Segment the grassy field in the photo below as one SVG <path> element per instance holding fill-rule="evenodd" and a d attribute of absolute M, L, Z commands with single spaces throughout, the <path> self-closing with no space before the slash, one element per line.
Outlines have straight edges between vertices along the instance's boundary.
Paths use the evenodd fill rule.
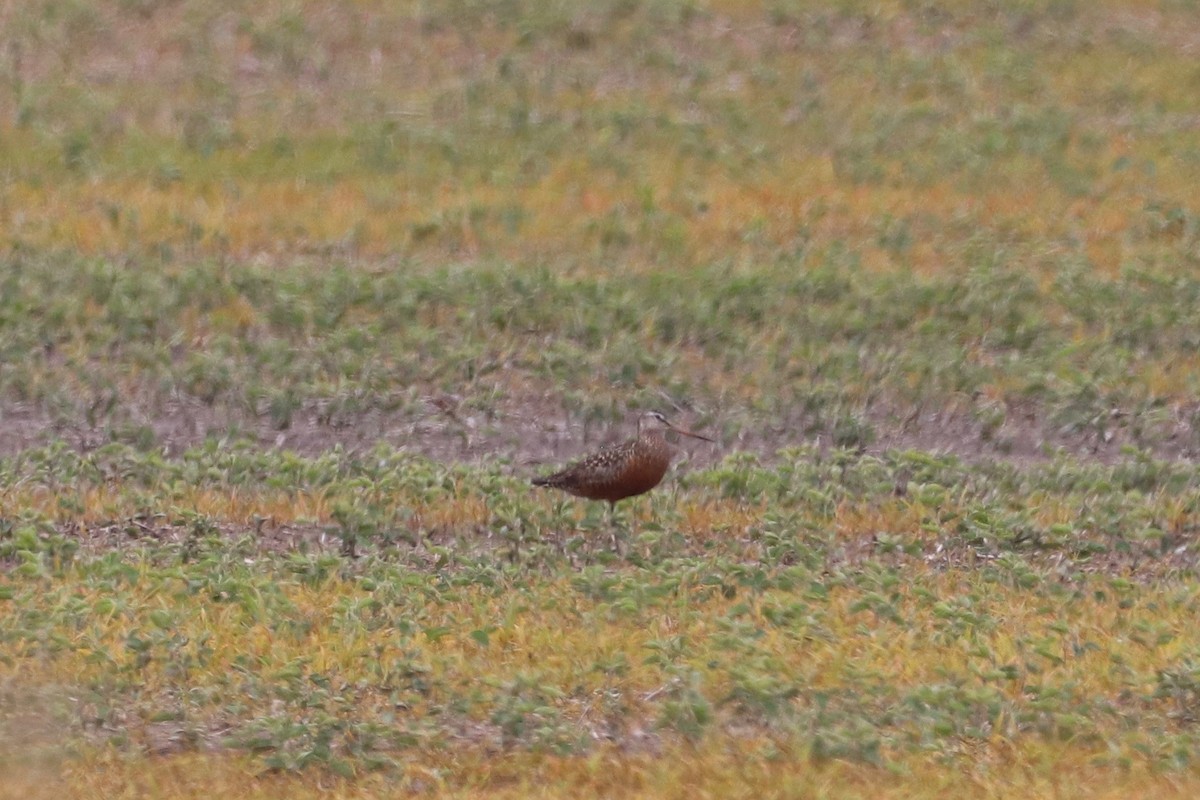
<path fill-rule="evenodd" d="M 1200 67 L 1196 1 L 747 2 L 658 0 L 352 3 L 38 0 L 0 11 L 0 797 L 533 797 L 1162 798 L 1200 795 L 1200 549 Z M 619 552 L 602 508 L 529 487 L 528 478 L 626 433 L 641 409 L 658 409 L 718 442 L 688 445 L 663 487 L 618 509 Z"/>

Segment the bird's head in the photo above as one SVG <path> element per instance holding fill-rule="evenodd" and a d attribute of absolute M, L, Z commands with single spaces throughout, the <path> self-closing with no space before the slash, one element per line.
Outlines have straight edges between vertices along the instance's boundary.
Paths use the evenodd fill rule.
<path fill-rule="evenodd" d="M 672 424 L 664 415 L 657 411 L 648 411 L 639 418 L 638 431 L 639 436 L 648 431 L 657 430 L 663 431 L 672 430 L 682 435 L 710 442 L 715 441 L 710 438 L 678 427 Z"/>

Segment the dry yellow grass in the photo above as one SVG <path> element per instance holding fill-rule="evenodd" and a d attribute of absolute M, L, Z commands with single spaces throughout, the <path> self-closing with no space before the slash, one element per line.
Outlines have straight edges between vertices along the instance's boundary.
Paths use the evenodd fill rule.
<path fill-rule="evenodd" d="M 581 189 L 582 178 L 560 183 L 552 173 L 543 184 L 507 190 L 502 196 L 487 187 L 459 187 L 426 194 L 375 180 L 374 199 L 363 193 L 361 178 L 324 185 L 254 181 L 233 192 L 177 185 L 162 188 L 133 181 L 68 181 L 34 187 L 17 184 L 5 189 L 8 214 L 0 217 L 0 240 L 40 249 L 67 247 L 88 254 L 111 254 L 166 244 L 196 257 L 269 258 L 340 252 L 371 260 L 393 256 L 570 263 L 585 274 L 609 271 L 612 260 L 597 238 L 596 227 L 605 217 L 642 203 L 638 185 Z M 745 263 L 793 245 L 798 230 L 807 231 L 807 245 L 818 252 L 847 241 L 860 242 L 863 265 L 871 271 L 904 270 L 929 275 L 956 265 L 962 257 L 945 231 L 971 227 L 1024 240 L 1057 242 L 1073 237 L 1099 272 L 1114 277 L 1129 258 L 1129 241 L 1141 231 L 1140 210 L 1149 204 L 1184 200 L 1191 180 L 1168 176 L 1150 186 L 1131 178 L 1107 187 L 1102 198 L 1078 200 L 1047 186 L 1010 185 L 984 193 L 941 186 L 848 188 L 819 160 L 787 166 L 752 186 L 715 175 L 687 192 L 703 199 L 709 208 L 702 214 L 665 205 L 677 234 L 669 243 L 655 230 L 621 256 L 628 270 L 653 270 L 665 245 L 680 264 L 698 264 L 726 258 Z M 873 244 L 881 218 L 902 218 L 919 215 L 915 246 L 902 258 Z M 521 208 L 525 220 L 512 233 L 495 219 L 472 220 L 467 208 Z M 651 162 L 635 171 L 662 196 L 669 197 L 685 189 Z M 121 220 L 114 224 L 102 210 L 119 198 Z M 431 220 L 439 220 L 434 236 L 413 235 Z M 1029 251 L 1030 267 L 1038 267 L 1038 252 Z"/>
<path fill-rule="evenodd" d="M 1035 798 L 1062 800 L 1151 800 L 1194 797 L 1200 789 L 1200 776 L 1162 773 L 1140 768 L 1128 770 L 1097 767 L 1076 747 L 1000 745 L 998 755 L 980 757 L 967 768 L 949 770 L 935 762 L 913 758 L 889 771 L 836 762 L 813 764 L 766 739 L 751 739 L 708 747 L 674 746 L 658 753 L 624 753 L 605 748 L 586 758 L 559 758 L 516 753 L 502 758 L 466 747 L 454 752 L 416 754 L 407 762 L 403 777 L 368 777 L 348 782 L 327 776 L 271 774 L 246 757 L 204 753 L 148 759 L 90 755 L 62 770 L 62 764 L 15 764 L 7 772 L 0 799 L 151 798 L 166 800 L 219 797 L 234 800 L 320 797 L 370 800 L 411 795 L 442 798 L 549 798 L 608 797 L 699 798 L 845 798 L 849 800 L 924 800 L 966 796 L 1001 800 Z"/>

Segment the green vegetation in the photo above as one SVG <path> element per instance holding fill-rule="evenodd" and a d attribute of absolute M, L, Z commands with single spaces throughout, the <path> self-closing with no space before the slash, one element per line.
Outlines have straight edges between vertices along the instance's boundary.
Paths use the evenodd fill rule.
<path fill-rule="evenodd" d="M 1197 611 L 1192 552 L 1200 470 L 1137 456 L 1112 467 L 1059 460 L 1031 468 L 981 467 L 913 451 L 868 457 L 847 451 L 784 450 L 769 468 L 737 455 L 636 507 L 626 554 L 595 546 L 606 539 L 602 516 L 527 490 L 502 468 L 448 466 L 383 447 L 355 456 L 336 449 L 312 459 L 214 443 L 172 459 L 113 444 L 84 455 L 62 447 L 27 450 L 0 463 L 5 506 L 25 510 L 5 519 L 0 554 L 10 567 L 0 587 L 7 611 L 0 623 L 10 715 L 37 703 L 49 736 L 68 738 L 90 758 L 115 750 L 163 755 L 214 750 L 254 753 L 271 769 L 328 771 L 349 779 L 381 770 L 419 786 L 428 760 L 459 750 L 569 757 L 668 750 L 732 736 L 759 759 L 916 768 L 933 762 L 1001 776 L 1009 755 L 989 752 L 1003 743 L 1037 759 L 1063 748 L 1095 765 L 1191 771 L 1200 640 L 1187 621 Z M 475 786 L 480 777 L 448 771 L 442 778 L 453 789 Z"/>
<path fill-rule="evenodd" d="M 0 13 L 0 775 L 0 797 L 615 796 L 844 797 L 1194 797 L 1200 788 L 1196 533 L 1200 528 L 1200 210 L 1193 2 L 744 2 L 258 3 L 185 0 L 38 0 Z M 619 553 L 603 508 L 528 487 L 528 478 L 621 432 L 638 409 L 660 408 L 719 441 L 695 447 L 663 487 L 618 509 Z"/>
<path fill-rule="evenodd" d="M 1170 454 L 1193 453 L 1200 444 L 1195 421 L 1199 373 L 1191 370 L 1200 323 L 1200 278 L 1161 271 L 1131 271 L 1118 283 L 1066 268 L 1044 288 L 1009 264 L 948 276 L 868 275 L 851 262 L 800 258 L 744 269 L 722 266 L 622 277 L 563 277 L 543 268 L 490 265 L 378 270 L 341 263 L 264 268 L 203 263 L 137 267 L 60 256 L 10 259 L 3 279 L 0 312 L 15 322 L 0 332 L 0 392 L 33 415 L 47 435 L 69 431 L 93 444 L 135 441 L 142 449 L 200 443 L 209 434 L 290 432 L 296 447 L 311 449 L 339 441 L 340 429 L 365 425 L 377 437 L 391 426 L 416 426 L 436 412 L 430 398 L 447 397 L 482 420 L 476 452 L 512 452 L 524 432 L 563 417 L 584 422 L 619 422 L 628 407 L 691 407 L 724 433 L 774 448 L 820 436 L 843 447 L 935 434 L 919 415 L 928 409 L 960 422 L 963 440 L 949 443 L 956 449 L 1045 456 L 1045 446 L 1093 447 L 1112 457 L 1126 444 Z M 757 430 L 766 421 L 781 428 L 769 436 Z"/>

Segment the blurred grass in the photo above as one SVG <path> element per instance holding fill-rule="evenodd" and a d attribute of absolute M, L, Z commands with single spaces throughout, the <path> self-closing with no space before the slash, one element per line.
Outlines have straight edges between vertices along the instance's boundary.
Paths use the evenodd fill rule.
<path fill-rule="evenodd" d="M 243 257 L 341 253 L 374 258 L 395 253 L 429 259 L 489 257 L 593 271 L 688 267 L 716 259 L 747 263 L 803 249 L 847 248 L 876 270 L 954 271 L 972 262 L 960 232 L 969 229 L 1005 243 L 1011 257 L 1031 263 L 1076 256 L 1109 276 L 1126 267 L 1195 252 L 1175 235 L 1145 241 L 1145 208 L 1190 212 L 1199 161 L 1188 86 L 1197 80 L 1188 49 L 1188 3 L 974 3 L 946 10 L 914 3 L 714 4 L 663 2 L 457 4 L 361 3 L 337 13 L 319 3 L 176 3 L 25 3 L 0 35 L 8 73 L 1 95 L 4 241 L 37 247 L 69 245 L 93 253 L 153 251 Z"/>
<path fill-rule="evenodd" d="M 353 395 L 348 414 L 380 406 L 411 424 L 422 392 L 451 392 L 497 415 L 527 407 L 612 421 L 630 403 L 702 404 L 736 431 L 763 425 L 759 411 L 843 443 L 887 440 L 902 421 L 933 408 L 963 419 L 959 441 L 1035 453 L 1037 441 L 1147 446 L 1194 453 L 1191 313 L 1199 232 L 1193 194 L 1200 157 L 1186 87 L 1197 79 L 1189 54 L 1189 3 L 864 4 L 538 3 L 360 3 L 337 12 L 319 3 L 41 2 L 9 11 L 0 41 L 6 80 L 0 80 L 0 229 L 9 299 L 90 332 L 89 308 L 142 316 L 138 346 L 117 345 L 125 328 L 110 329 L 108 366 L 96 368 L 98 341 L 54 369 L 13 360 L 8 397 L 36 401 L 44 425 L 146 424 L 121 406 L 133 397 L 160 417 L 163 395 L 218 403 L 236 424 L 282 429 L 332 397 Z M 327 294 L 350 315 L 322 328 L 301 311 L 307 291 Z M 327 353 L 318 364 L 288 349 L 311 335 Z M 1004 422 L 1032 413 L 1034 435 L 1015 435 Z M 12 324 L 4 333 L 18 356 L 31 344 Z M 111 409 L 102 395 L 115 379 L 123 390 Z M 352 319 L 368 326 L 352 334 L 332 324 Z M 42 333 L 47 348 L 76 333 Z"/>
<path fill-rule="evenodd" d="M 698 786 L 729 796 L 1194 796 L 1199 675 L 1196 636 L 1197 422 L 1198 241 L 1195 1 L 745 2 L 656 0 L 354 3 L 36 0 L 0 8 L 0 771 L 0 796 L 263 796 L 432 794 L 692 796 Z M 663 488 L 620 512 L 629 548 L 614 554 L 599 510 L 526 488 L 533 461 L 558 458 L 645 406 L 675 411 L 721 439 Z"/>
<path fill-rule="evenodd" d="M 210 435 L 262 430 L 266 439 L 289 429 L 308 450 L 346 439 L 349 430 L 380 437 L 435 415 L 429 398 L 448 397 L 479 419 L 481 440 L 516 460 L 539 454 L 538 441 L 556 429 L 560 415 L 577 422 L 617 423 L 627 408 L 666 406 L 699 410 L 701 424 L 720 423 L 719 433 L 766 451 L 819 436 L 838 445 L 871 445 L 877 432 L 894 437 L 915 409 L 947 410 L 967 420 L 955 449 L 1043 456 L 1036 442 L 1101 447 L 1114 454 L 1124 445 L 1182 455 L 1196 451 L 1196 354 L 1200 280 L 1165 268 L 1127 272 L 1118 283 L 1092 275 L 1083 265 L 1063 265 L 1053 279 L 1037 281 L 997 253 L 980 253 L 983 260 L 965 274 L 870 274 L 851 256 L 802 256 L 744 268 L 723 264 L 610 278 L 561 275 L 547 268 L 488 263 L 368 268 L 343 262 L 265 267 L 221 262 L 132 264 L 68 255 L 13 255 L 0 279 L 0 399 L 41 419 L 42 431 L 81 429 L 89 442 L 138 441 L 143 448 L 188 446 Z M 193 430 L 170 422 L 181 414 L 197 421 Z"/>

